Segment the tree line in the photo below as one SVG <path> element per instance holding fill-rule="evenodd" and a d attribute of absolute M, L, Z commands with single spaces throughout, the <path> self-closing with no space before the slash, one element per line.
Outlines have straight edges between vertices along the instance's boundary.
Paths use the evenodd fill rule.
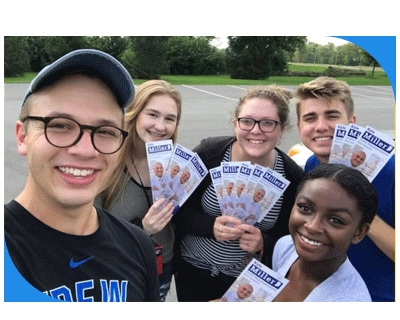
<path fill-rule="evenodd" d="M 11 77 L 21 76 L 27 72 L 38 72 L 45 66 L 67 53 L 77 49 L 88 48 L 100 50 L 110 54 L 120 61 L 135 79 L 156 79 L 163 75 L 205 75 L 228 74 L 233 78 L 246 79 L 266 79 L 272 75 L 284 74 L 288 67 L 288 62 L 317 63 L 352 66 L 365 65 L 377 65 L 376 60 L 360 47 L 350 43 L 336 47 L 331 43 L 325 46 L 307 41 L 306 37 L 294 36 L 290 37 L 276 36 L 234 36 L 228 37 L 228 47 L 224 49 L 218 49 L 210 43 L 216 37 L 208 36 L 131 36 L 125 37 L 113 36 L 7 36 L 4 39 L 4 77 Z"/>

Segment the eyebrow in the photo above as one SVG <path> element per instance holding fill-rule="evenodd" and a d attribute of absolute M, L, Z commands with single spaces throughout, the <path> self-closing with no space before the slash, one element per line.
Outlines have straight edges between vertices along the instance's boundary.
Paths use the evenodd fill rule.
<path fill-rule="evenodd" d="M 159 110 L 153 109 L 151 107 L 149 108 L 144 109 L 149 112 L 155 112 L 153 113 L 161 114 L 161 112 Z M 172 117 L 177 118 L 177 115 L 171 113 L 166 115 L 168 117 Z"/>
<path fill-rule="evenodd" d="M 71 119 L 76 121 L 81 124 L 83 124 L 77 120 L 73 115 L 66 113 L 62 113 L 54 111 L 50 113 L 45 117 L 59 117 Z M 100 119 L 95 122 L 97 122 L 97 126 L 107 125 L 112 126 L 119 128 L 121 126 L 114 121 L 106 119 Z"/>
<path fill-rule="evenodd" d="M 338 110 L 328 110 L 324 112 L 324 115 L 337 114 L 341 114 L 339 115 L 343 114 Z M 302 114 L 302 118 L 309 116 L 315 116 L 316 114 L 316 113 L 314 110 L 313 112 L 307 113 L 303 115 Z"/>
<path fill-rule="evenodd" d="M 353 216 L 352 212 L 345 208 L 329 208 L 329 212 L 333 212 L 333 213 L 337 212 L 341 212 L 346 213 L 352 217 L 354 217 Z M 297 203 L 298 198 L 299 199 L 302 199 L 307 202 L 314 206 L 315 206 L 315 202 L 311 200 L 311 199 L 306 196 L 302 195 L 301 195 L 299 196 L 298 196 L 295 203 Z"/>

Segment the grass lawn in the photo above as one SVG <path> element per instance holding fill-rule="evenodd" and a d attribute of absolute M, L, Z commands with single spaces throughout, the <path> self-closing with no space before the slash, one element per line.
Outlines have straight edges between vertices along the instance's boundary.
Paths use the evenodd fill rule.
<path fill-rule="evenodd" d="M 313 79 L 312 77 L 273 76 L 265 80 L 251 80 L 231 79 L 229 75 L 217 75 L 215 76 L 161 76 L 162 79 L 174 85 L 257 85 L 267 85 L 271 84 L 284 85 L 298 85 L 309 81 Z M 344 81 L 351 85 L 363 85 L 382 86 L 380 85 L 390 86 L 391 84 L 384 71 L 380 70 L 375 70 L 374 77 L 371 77 L 371 71 L 367 70 L 365 76 L 338 77 L 336 78 Z M 328 66 L 314 65 L 297 64 L 289 63 L 289 70 L 294 71 L 310 71 L 321 72 L 325 70 Z M 36 73 L 27 73 L 22 77 L 8 78 L 4 78 L 4 83 L 30 83 L 32 79 L 36 76 Z M 138 85 L 146 81 L 142 79 L 134 79 L 134 83 Z"/>

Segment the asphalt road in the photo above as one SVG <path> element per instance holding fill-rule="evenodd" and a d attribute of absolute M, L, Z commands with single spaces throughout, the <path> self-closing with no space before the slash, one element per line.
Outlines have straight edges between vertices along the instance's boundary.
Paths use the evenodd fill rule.
<path fill-rule="evenodd" d="M 233 134 L 233 129 L 228 120 L 236 105 L 239 97 L 243 94 L 247 86 L 183 86 L 175 86 L 181 93 L 183 100 L 183 109 L 178 139 L 178 143 L 191 149 L 195 147 L 201 139 L 212 136 Z M 5 84 L 4 99 L 4 199 L 6 204 L 18 195 L 24 187 L 28 171 L 26 159 L 18 154 L 14 134 L 14 126 L 19 114 L 21 103 L 29 84 Z M 393 91 L 391 87 L 352 86 L 352 90 L 356 108 L 357 123 L 362 126 L 369 125 L 378 130 L 395 130 L 395 101 Z M 296 126 L 296 117 L 294 103 L 291 108 L 290 121 L 293 127 L 287 130 L 283 137 L 279 147 L 286 152 L 295 144 L 300 141 Z M 166 301 L 177 301 L 174 282 Z M 296 86 L 285 86 L 290 90 L 294 91 Z"/>

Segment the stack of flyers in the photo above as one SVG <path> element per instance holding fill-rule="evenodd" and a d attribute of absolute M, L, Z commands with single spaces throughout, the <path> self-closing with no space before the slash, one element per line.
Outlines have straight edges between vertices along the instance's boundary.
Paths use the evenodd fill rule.
<path fill-rule="evenodd" d="M 148 163 L 151 177 L 155 176 L 157 171 L 153 166 L 160 162 L 168 164 L 162 174 L 159 171 L 156 179 L 151 179 L 151 184 L 154 202 L 162 198 L 166 199 L 164 206 L 169 202 L 174 203 L 174 212 L 176 212 L 194 191 L 206 175 L 208 171 L 201 159 L 196 153 L 178 144 L 167 153 L 166 150 L 170 148 L 165 146 L 173 145 L 171 140 L 157 142 L 155 147 L 153 143 L 146 143 L 146 147 L 148 156 Z M 158 150 L 159 159 L 156 154 L 156 150 Z M 165 149 L 165 153 L 161 152 Z"/>
<path fill-rule="evenodd" d="M 168 166 L 173 153 L 173 145 L 172 140 L 162 140 L 164 141 L 150 142 L 146 143 L 146 150 L 147 156 L 150 175 L 151 184 L 153 199 L 153 203 L 160 199 L 164 197 L 163 192 L 166 185 L 164 181 L 164 174 Z"/>
<path fill-rule="evenodd" d="M 247 266 L 227 291 L 219 301 L 222 302 L 272 302 L 278 294 L 279 294 L 289 281 L 280 275 L 264 265 L 254 258 Z"/>
<path fill-rule="evenodd" d="M 347 129 L 347 133 L 340 143 L 336 139 L 336 135 L 334 138 L 331 149 L 331 153 L 333 148 L 341 143 L 343 154 L 342 158 L 330 158 L 329 163 L 339 163 L 356 169 L 361 171 L 371 183 L 392 156 L 394 155 L 395 149 L 395 141 L 384 134 L 368 126 L 364 128 L 353 124 L 350 124 Z"/>
<path fill-rule="evenodd" d="M 222 198 L 220 204 L 220 206 L 224 212 L 224 215 L 234 216 L 236 209 L 237 198 L 238 198 L 237 192 L 237 188 L 238 180 L 237 182 L 238 175 L 240 171 L 240 167 L 244 164 L 250 165 L 249 162 L 221 162 L 222 174 L 222 182 L 223 186 L 222 191 Z M 235 188 L 236 194 L 234 191 Z"/>
<path fill-rule="evenodd" d="M 210 170 L 212 180 L 220 207 L 222 215 L 232 216 L 247 224 L 254 225 L 260 222 L 267 214 L 282 195 L 286 189 L 290 182 L 281 175 L 269 168 L 265 168 L 258 165 L 252 165 L 247 162 L 224 162 L 220 166 Z"/>

